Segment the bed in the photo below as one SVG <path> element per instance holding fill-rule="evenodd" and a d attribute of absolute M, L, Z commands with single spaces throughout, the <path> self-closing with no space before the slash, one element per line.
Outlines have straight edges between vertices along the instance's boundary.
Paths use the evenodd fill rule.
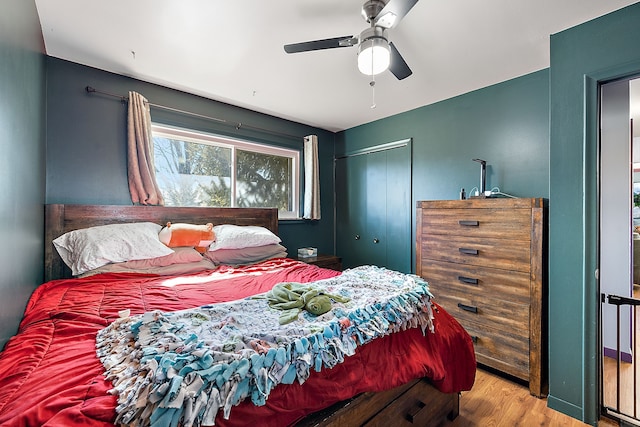
<path fill-rule="evenodd" d="M 217 208 L 185 208 L 130 206 L 46 205 L 45 210 L 45 283 L 35 290 L 28 303 L 17 335 L 11 338 L 0 355 L 0 426 L 65 426 L 69 425 L 113 426 L 116 419 L 117 395 L 109 393 L 115 386 L 105 378 L 105 368 L 96 354 L 96 335 L 123 316 L 123 309 L 133 316 L 158 310 L 169 313 L 206 305 L 210 307 L 269 291 L 279 283 L 314 283 L 318 281 L 339 279 L 342 274 L 284 257 L 273 258 L 243 266 L 221 265 L 177 276 L 163 276 L 153 273 L 106 272 L 75 279 L 50 242 L 69 231 L 102 225 L 148 221 L 158 224 L 173 222 L 228 224 L 262 226 L 277 235 L 277 211 L 273 209 Z M 459 392 L 470 389 L 475 377 L 475 357 L 471 339 L 461 326 L 434 302 L 432 306 L 434 333 L 416 328 L 410 328 L 372 340 L 356 349 L 355 353 L 329 369 L 312 370 L 304 383 L 281 384 L 273 388 L 265 402 L 259 406 L 246 399 L 234 405 L 227 420 L 219 410 L 214 425 L 233 426 L 255 424 L 267 426 L 297 425 L 301 426 L 398 425 L 437 425 L 458 415 Z"/>

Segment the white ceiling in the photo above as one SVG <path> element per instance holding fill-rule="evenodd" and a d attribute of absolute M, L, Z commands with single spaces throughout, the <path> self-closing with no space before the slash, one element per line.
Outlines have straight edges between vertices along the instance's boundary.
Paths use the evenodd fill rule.
<path fill-rule="evenodd" d="M 413 71 L 413 75 L 399 82 L 389 71 L 375 77 L 375 108 L 371 108 L 372 92 L 368 77 L 358 72 L 355 47 L 291 54 L 284 53 L 283 44 L 349 35 L 357 35 L 368 26 L 359 13 L 364 0 L 89 0 L 36 0 L 47 54 L 56 57 L 177 89 L 332 131 L 342 130 L 429 104 L 549 67 L 549 35 L 634 3 L 630 0 L 469 0 L 420 0 L 397 27 L 389 31 L 389 36 Z"/>

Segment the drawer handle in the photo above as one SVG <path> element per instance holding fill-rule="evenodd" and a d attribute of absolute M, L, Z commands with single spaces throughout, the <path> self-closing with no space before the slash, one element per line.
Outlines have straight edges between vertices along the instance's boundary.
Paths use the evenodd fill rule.
<path fill-rule="evenodd" d="M 410 409 L 406 415 L 405 417 L 407 421 L 408 421 L 413 424 L 414 423 L 418 424 L 419 420 L 419 417 L 420 413 L 426 406 L 425 402 L 419 401 L 418 401 L 414 407 L 414 408 Z"/>
<path fill-rule="evenodd" d="M 458 307 L 461 308 L 461 309 L 469 312 L 478 313 L 478 309 L 477 306 L 473 306 L 467 305 L 461 303 L 457 303 Z"/>
<path fill-rule="evenodd" d="M 459 248 L 459 252 L 464 254 L 471 255 L 478 255 L 479 253 L 480 252 L 476 249 L 466 248 Z"/>
<path fill-rule="evenodd" d="M 478 279 L 466 277 L 464 276 L 458 276 L 458 280 L 463 283 L 467 284 L 478 285 Z"/>
<path fill-rule="evenodd" d="M 478 227 L 479 225 L 479 221 L 469 220 L 459 220 L 459 225 L 463 226 Z"/>

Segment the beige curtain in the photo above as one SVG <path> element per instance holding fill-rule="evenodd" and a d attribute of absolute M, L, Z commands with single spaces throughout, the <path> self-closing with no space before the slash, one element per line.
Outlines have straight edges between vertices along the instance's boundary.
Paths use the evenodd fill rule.
<path fill-rule="evenodd" d="M 150 111 L 148 101 L 139 93 L 130 90 L 128 108 L 128 138 L 127 142 L 128 170 L 128 180 L 131 197 L 133 204 L 154 205 L 163 205 L 164 202 L 156 181 L 154 161 L 154 153 L 152 136 Z"/>
<path fill-rule="evenodd" d="M 319 172 L 318 147 L 318 139 L 316 135 L 309 135 L 304 138 L 304 154 L 305 176 L 304 201 L 304 219 L 318 220 L 321 218 L 320 197 Z"/>

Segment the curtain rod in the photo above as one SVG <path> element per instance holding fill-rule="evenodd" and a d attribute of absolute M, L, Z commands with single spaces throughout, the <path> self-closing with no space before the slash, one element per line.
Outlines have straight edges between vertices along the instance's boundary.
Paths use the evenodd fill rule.
<path fill-rule="evenodd" d="M 152 107 L 174 112 L 181 114 L 205 119 L 228 125 L 233 126 L 238 130 L 243 129 L 254 130 L 275 135 L 283 136 L 295 139 L 304 138 L 299 136 L 271 130 L 244 124 L 240 122 L 235 123 L 235 124 L 223 119 L 174 108 L 149 102 L 148 105 Z M 104 91 L 98 90 L 91 86 L 86 86 L 85 89 L 87 93 L 97 93 L 115 98 L 119 98 L 121 102 L 128 102 L 128 97 L 114 94 Z"/>

